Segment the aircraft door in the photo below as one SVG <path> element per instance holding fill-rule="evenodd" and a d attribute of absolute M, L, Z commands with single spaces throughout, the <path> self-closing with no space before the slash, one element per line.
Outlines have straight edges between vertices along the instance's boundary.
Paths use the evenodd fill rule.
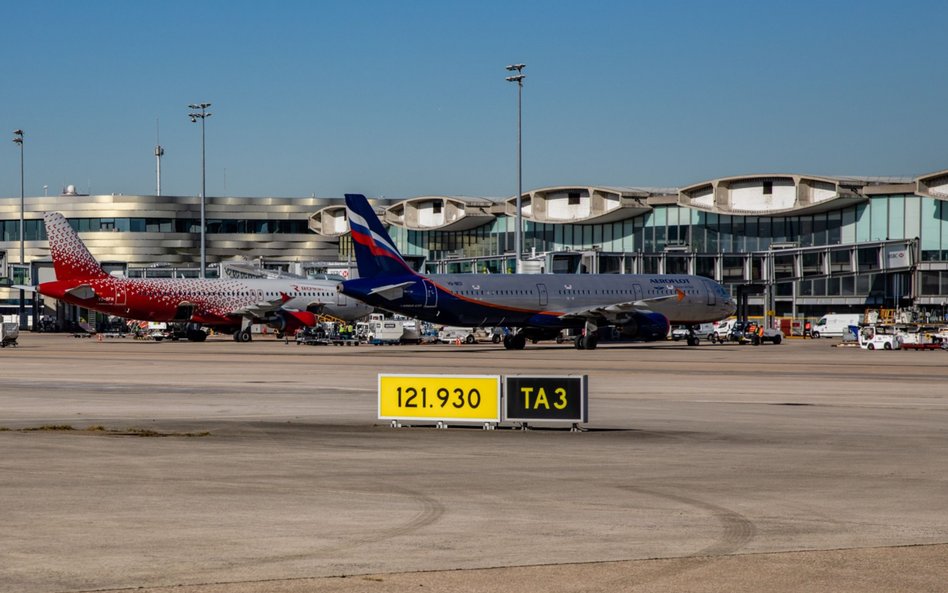
<path fill-rule="evenodd" d="M 344 307 L 348 305 L 347 299 L 348 297 L 341 292 L 336 291 L 336 306 Z"/>
<path fill-rule="evenodd" d="M 705 280 L 705 287 L 707 291 L 708 297 L 707 305 L 711 306 L 716 306 L 717 302 L 716 286 L 710 281 Z"/>
<path fill-rule="evenodd" d="M 438 291 L 434 284 L 428 280 L 422 280 L 425 292 L 425 308 L 433 308 L 437 307 Z"/>
<path fill-rule="evenodd" d="M 643 292 L 640 284 L 636 283 L 632 284 L 633 292 L 633 297 L 634 301 L 642 300 L 643 296 Z"/>
<path fill-rule="evenodd" d="M 545 284 L 539 283 L 537 285 L 539 301 L 539 307 L 546 307 L 548 303 L 548 293 Z"/>

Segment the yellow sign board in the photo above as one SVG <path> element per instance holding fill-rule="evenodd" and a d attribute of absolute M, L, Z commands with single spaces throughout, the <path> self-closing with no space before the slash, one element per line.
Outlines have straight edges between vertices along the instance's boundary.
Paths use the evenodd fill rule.
<path fill-rule="evenodd" d="M 500 422 L 501 386 L 500 377 L 493 375 L 417 375 L 379 374 L 378 405 L 379 419 L 404 420 L 426 420 L 430 421 L 447 420 L 474 422 Z"/>

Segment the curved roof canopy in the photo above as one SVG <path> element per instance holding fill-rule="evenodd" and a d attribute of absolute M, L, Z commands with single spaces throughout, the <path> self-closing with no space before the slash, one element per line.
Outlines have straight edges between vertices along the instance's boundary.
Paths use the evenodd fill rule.
<path fill-rule="evenodd" d="M 728 214 L 773 216 L 810 214 L 843 208 L 852 204 L 869 200 L 857 190 L 869 182 L 850 179 L 783 174 L 771 174 L 721 178 L 685 187 L 678 192 L 678 205 L 713 213 Z"/>
<path fill-rule="evenodd" d="M 457 231 L 469 230 L 491 222 L 497 217 L 489 211 L 493 203 L 487 200 L 444 196 L 422 196 L 401 201 L 389 206 L 383 213 L 383 222 L 413 230 L 434 230 Z"/>
<path fill-rule="evenodd" d="M 676 189 L 594 187 L 593 186 L 558 186 L 534 190 L 522 195 L 521 200 L 522 216 L 528 220 L 539 223 L 607 223 L 632 218 L 653 209 L 647 202 L 649 198 L 654 196 L 675 195 Z M 516 216 L 516 196 L 505 200 L 505 213 L 509 216 Z"/>
<path fill-rule="evenodd" d="M 332 237 L 344 235 L 349 232 L 349 228 L 346 211 L 346 206 L 344 205 L 336 205 L 326 206 L 310 216 L 308 220 L 308 228 L 315 233 L 320 235 Z"/>
<path fill-rule="evenodd" d="M 916 178 L 916 193 L 942 200 L 948 200 L 948 170 L 945 170 Z"/>

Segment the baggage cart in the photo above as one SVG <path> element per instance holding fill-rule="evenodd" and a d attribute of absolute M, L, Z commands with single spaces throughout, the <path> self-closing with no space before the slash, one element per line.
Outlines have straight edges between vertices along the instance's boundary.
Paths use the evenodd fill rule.
<path fill-rule="evenodd" d="M 8 346 L 16 347 L 18 345 L 17 341 L 19 332 L 18 324 L 15 322 L 4 322 L 0 324 L 0 347 L 4 348 Z"/>

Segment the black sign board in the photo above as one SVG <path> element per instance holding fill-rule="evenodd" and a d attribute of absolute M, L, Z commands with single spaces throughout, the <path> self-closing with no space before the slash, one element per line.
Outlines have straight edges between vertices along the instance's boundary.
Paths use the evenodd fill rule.
<path fill-rule="evenodd" d="M 519 376 L 505 376 L 505 410 L 504 419 L 510 421 L 534 422 L 541 421 L 566 422 L 588 422 L 588 375 L 575 375 L 573 376 L 541 376 L 537 377 Z"/>

